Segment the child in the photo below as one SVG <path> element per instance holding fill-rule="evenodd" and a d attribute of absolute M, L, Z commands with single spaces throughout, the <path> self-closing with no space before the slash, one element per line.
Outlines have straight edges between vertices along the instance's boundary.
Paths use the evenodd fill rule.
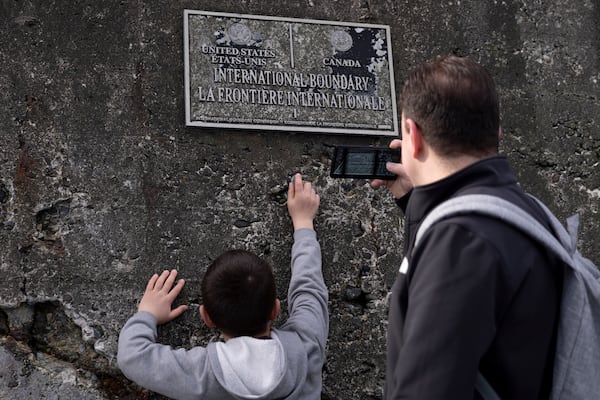
<path fill-rule="evenodd" d="M 200 308 L 201 317 L 207 326 L 219 329 L 225 342 L 209 343 L 207 347 L 195 347 L 189 350 L 176 349 L 156 343 L 157 325 L 165 323 L 179 316 L 188 308 L 184 304 L 172 310 L 171 305 L 184 286 L 183 278 L 175 284 L 177 271 L 165 271 L 150 278 L 136 314 L 128 320 L 120 334 L 118 348 L 118 363 L 125 376 L 152 391 L 178 399 L 320 399 L 322 380 L 321 374 L 328 331 L 328 294 L 321 271 L 321 252 L 312 223 L 321 201 L 309 182 L 303 182 L 300 174 L 296 174 L 288 188 L 288 209 L 294 228 L 294 242 L 291 255 L 292 274 L 288 291 L 289 319 L 279 328 L 271 328 L 271 321 L 276 319 L 280 305 L 275 293 L 275 283 L 270 266 L 254 254 L 240 250 L 228 251 L 217 258 L 208 268 L 202 282 L 203 304 Z"/>

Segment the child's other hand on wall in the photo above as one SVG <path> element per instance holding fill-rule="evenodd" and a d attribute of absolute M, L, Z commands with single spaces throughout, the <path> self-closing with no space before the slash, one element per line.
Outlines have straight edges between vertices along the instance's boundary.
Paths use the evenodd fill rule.
<path fill-rule="evenodd" d="M 165 270 L 161 275 L 155 274 L 151 277 L 148 283 L 144 294 L 138 306 L 138 312 L 146 311 L 155 316 L 158 324 L 163 324 L 172 320 L 179 316 L 189 308 L 185 305 L 181 305 L 172 310 L 172 303 L 181 291 L 185 283 L 184 279 L 180 279 L 175 286 L 173 286 L 177 274 L 176 270 L 169 271 Z"/>

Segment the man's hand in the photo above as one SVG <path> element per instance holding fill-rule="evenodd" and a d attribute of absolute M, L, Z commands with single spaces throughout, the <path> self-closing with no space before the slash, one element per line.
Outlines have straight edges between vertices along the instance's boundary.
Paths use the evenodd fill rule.
<path fill-rule="evenodd" d="M 414 187 L 410 179 L 406 173 L 403 165 L 400 163 L 387 162 L 386 169 L 398 176 L 395 180 L 384 180 L 376 179 L 371 182 L 371 186 L 374 188 L 385 186 L 397 200 L 410 191 Z M 390 142 L 389 148 L 394 149 L 401 148 L 403 142 L 399 139 L 395 139 Z"/>
<path fill-rule="evenodd" d="M 292 219 L 294 230 L 302 228 L 307 228 L 314 229 L 313 222 L 319 207 L 320 201 L 320 197 L 319 196 L 312 187 L 311 183 L 302 181 L 302 176 L 298 173 L 293 178 L 288 187 L 288 196 L 287 203 L 288 211 Z"/>
<path fill-rule="evenodd" d="M 170 321 L 179 316 L 188 308 L 185 304 L 171 310 L 172 304 L 183 288 L 185 281 L 181 278 L 173 288 L 173 285 L 177 274 L 176 270 L 169 271 L 165 270 L 161 275 L 155 274 L 151 277 L 148 283 L 144 294 L 138 306 L 138 312 L 147 311 L 155 316 L 158 324 L 163 324 Z"/>

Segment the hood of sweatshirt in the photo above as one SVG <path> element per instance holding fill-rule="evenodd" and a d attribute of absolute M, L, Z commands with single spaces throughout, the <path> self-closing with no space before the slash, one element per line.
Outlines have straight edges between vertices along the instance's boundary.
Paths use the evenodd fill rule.
<path fill-rule="evenodd" d="M 215 371 L 217 378 L 225 389 L 234 396 L 243 399 L 259 399 L 284 396 L 294 392 L 297 387 L 305 378 L 305 366 L 295 365 L 289 365 L 288 360 L 290 353 L 289 344 L 284 345 L 276 330 L 272 330 L 270 339 L 261 339 L 245 336 L 230 339 L 225 342 L 216 343 L 216 353 L 220 371 Z M 297 353 L 292 359 L 297 358 Z"/>

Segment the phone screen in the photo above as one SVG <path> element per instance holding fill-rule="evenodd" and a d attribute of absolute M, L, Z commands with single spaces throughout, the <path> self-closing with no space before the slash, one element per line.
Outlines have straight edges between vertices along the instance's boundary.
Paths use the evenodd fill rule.
<path fill-rule="evenodd" d="M 395 179 L 395 175 L 386 170 L 386 165 L 387 161 L 400 162 L 400 150 L 383 147 L 336 146 L 332 162 L 331 176 L 335 178 L 353 178 L 376 179 Z"/>

